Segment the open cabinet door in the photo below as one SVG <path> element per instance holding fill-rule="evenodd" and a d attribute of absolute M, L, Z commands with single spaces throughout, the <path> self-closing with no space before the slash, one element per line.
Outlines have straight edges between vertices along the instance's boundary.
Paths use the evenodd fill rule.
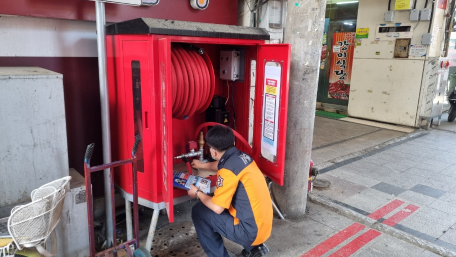
<path fill-rule="evenodd" d="M 257 64 L 257 75 L 254 108 L 254 114 L 253 157 L 261 171 L 275 182 L 283 186 L 284 179 L 284 170 L 287 122 L 288 102 L 289 76 L 291 46 L 288 44 L 265 44 L 259 46 Z"/>
<path fill-rule="evenodd" d="M 171 82 L 171 43 L 169 38 L 163 38 L 158 40 L 159 75 L 158 79 L 160 83 L 159 85 L 161 94 L 159 97 L 161 104 L 160 117 L 158 117 L 162 122 L 160 130 L 163 141 L 158 143 L 162 143 L 163 154 L 162 169 L 157 169 L 163 171 L 163 190 L 162 188 L 163 198 L 166 208 L 169 220 L 169 222 L 174 222 L 173 193 L 173 187 L 172 183 L 173 179 L 172 136 L 172 131 L 171 127 L 172 121 Z"/>

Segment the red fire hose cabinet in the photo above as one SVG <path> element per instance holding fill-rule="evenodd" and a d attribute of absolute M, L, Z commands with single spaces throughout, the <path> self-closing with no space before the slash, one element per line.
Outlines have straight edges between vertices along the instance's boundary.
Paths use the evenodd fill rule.
<path fill-rule="evenodd" d="M 166 208 L 170 222 L 173 222 L 173 205 L 188 200 L 187 192 L 173 188 L 173 170 L 187 157 L 199 158 L 204 161 L 211 156 L 200 135 L 208 130 L 205 122 L 216 122 L 232 128 L 245 140 L 236 139 L 236 145 L 240 150 L 251 154 L 264 175 L 283 186 L 286 135 L 290 54 L 290 44 L 265 44 L 265 40 L 269 40 L 269 35 L 264 29 L 234 26 L 141 18 L 106 26 L 106 40 L 112 148 L 113 160 L 129 159 L 136 134 L 142 138 L 137 154 L 138 170 L 139 204 L 158 210 Z M 127 199 L 131 199 L 132 192 L 131 167 L 127 165 L 114 175 L 117 189 Z M 211 176 L 212 186 L 215 186 L 215 176 Z"/>

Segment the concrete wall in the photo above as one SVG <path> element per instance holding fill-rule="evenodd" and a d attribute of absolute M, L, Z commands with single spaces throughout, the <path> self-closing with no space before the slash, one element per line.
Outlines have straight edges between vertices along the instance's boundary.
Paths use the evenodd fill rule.
<path fill-rule="evenodd" d="M 2 35 L 2 40 L 0 40 L 0 56 L 7 57 L 97 57 L 96 36 L 96 28 L 94 22 L 53 19 L 36 18 L 30 17 L 22 17 L 2 16 L 0 19 L 0 35 Z"/>
<path fill-rule="evenodd" d="M 1 16 L 0 17 L 0 66 L 37 66 L 63 74 L 63 88 L 65 104 L 66 122 L 66 130 L 68 137 L 68 153 L 69 165 L 65 168 L 73 167 L 80 171 L 83 171 L 82 161 L 86 146 L 94 141 L 97 146 L 101 146 L 101 123 L 99 97 L 95 22 L 15 16 Z M 93 164 L 100 164 L 102 159 L 101 148 L 93 154 Z M 97 191 L 102 192 L 102 187 L 97 187 Z"/>
<path fill-rule="evenodd" d="M 68 160 L 66 126 L 62 75 L 57 73 L 36 67 L 28 68 L 12 68 L 0 67 L 0 101 L 1 105 L 0 112 L 0 168 L 2 175 L 0 182 L 0 206 L 14 204 L 29 201 L 31 191 L 48 182 L 68 175 Z"/>
<path fill-rule="evenodd" d="M 417 126 L 420 110 L 421 102 L 423 71 L 425 63 L 428 58 L 440 56 L 444 30 L 443 28 L 445 11 L 440 9 L 435 4 L 433 24 L 430 28 L 434 38 L 432 45 L 426 47 L 426 56 L 410 56 L 406 58 L 394 58 L 394 53 L 396 41 L 396 34 L 392 33 L 390 38 L 384 33 L 378 33 L 379 24 L 392 25 L 396 23 L 412 26 L 412 31 L 399 34 L 399 38 L 411 38 L 411 45 L 421 45 L 422 34 L 428 33 L 429 21 L 409 21 L 410 11 L 395 11 L 395 17 L 394 22 L 384 22 L 384 14 L 388 8 L 388 1 L 368 0 L 361 0 L 359 4 L 357 28 L 369 28 L 369 37 L 362 40 L 361 45 L 355 48 L 348 114 L 351 116 L 409 126 Z M 417 9 L 424 9 L 425 0 L 417 0 Z M 429 0 L 428 9 L 432 8 L 432 1 Z M 395 1 L 392 1 L 391 7 L 393 11 Z"/>

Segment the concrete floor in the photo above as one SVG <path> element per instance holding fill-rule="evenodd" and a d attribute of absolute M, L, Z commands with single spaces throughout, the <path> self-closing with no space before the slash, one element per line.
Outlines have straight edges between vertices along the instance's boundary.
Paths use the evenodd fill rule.
<path fill-rule="evenodd" d="M 354 153 L 361 153 L 373 147 L 384 144 L 398 138 L 405 136 L 406 133 L 380 128 L 325 118 L 320 117 L 316 117 L 314 128 L 312 158 L 319 168 L 324 168 L 347 158 L 351 158 Z"/>
<path fill-rule="evenodd" d="M 281 220 L 276 217 L 274 221 L 273 233 L 267 243 L 271 251 L 268 256 L 286 257 L 313 256 L 338 256 L 347 249 L 353 251 L 351 242 L 365 234 L 376 233 L 376 237 L 370 242 L 369 247 L 363 247 L 346 256 L 433 256 L 433 252 L 383 232 L 372 232 L 370 226 L 360 225 L 358 219 L 345 215 L 341 215 L 338 210 L 332 210 L 317 202 L 307 202 L 307 215 L 300 219 L 292 220 Z M 362 156 L 374 152 L 378 148 L 396 144 L 399 139 L 406 138 L 406 133 L 388 130 L 380 128 L 340 121 L 317 117 L 315 123 L 315 128 L 312 157 L 316 164 L 326 168 L 326 173 L 320 177 L 329 178 L 334 185 L 329 189 L 324 191 L 314 190 L 314 194 L 322 194 L 330 199 L 341 201 L 352 197 L 369 188 L 378 184 L 377 180 L 366 177 L 361 177 L 357 180 L 347 180 L 331 175 L 330 167 L 340 165 L 356 156 Z M 165 215 L 160 216 L 157 232 L 152 252 L 153 256 L 205 256 L 198 242 L 190 217 L 190 210 L 194 201 L 175 206 L 176 210 L 175 214 L 176 220 L 173 224 L 169 224 Z M 337 236 L 351 226 L 364 226 L 363 229 L 343 240 L 337 245 L 328 248 L 316 255 L 309 251 L 323 244 L 327 240 Z M 231 256 L 238 256 L 243 247 L 228 241 L 225 244 Z M 143 226 L 142 234 L 145 239 L 149 220 L 146 214 L 142 220 Z M 375 206 L 382 205 L 385 201 L 379 201 Z"/>
<path fill-rule="evenodd" d="M 428 132 L 421 130 L 411 134 L 358 124 L 316 117 L 312 157 L 323 173 L 318 177 L 332 182 L 330 189 L 320 190 L 315 189 L 309 196 L 306 215 L 301 218 L 281 220 L 276 216 L 274 220 L 273 232 L 267 243 L 271 251 L 267 256 L 276 257 L 327 256 L 357 256 L 361 257 L 380 256 L 414 256 L 419 257 L 456 256 L 456 174 L 456 151 L 454 147 L 456 143 L 456 123 L 448 123 L 444 115 L 441 126 Z M 205 256 L 199 244 L 191 218 L 191 208 L 197 202 L 193 200 L 175 206 L 175 222 L 170 224 L 165 213 L 161 211 L 151 253 L 153 257 L 176 256 Z M 152 214 L 152 210 L 146 209 L 141 212 L 140 221 L 140 236 L 142 246 L 147 235 Z M 231 256 L 239 256 L 242 247 L 227 240 L 225 244 Z M 384 212 L 380 215 L 374 215 L 379 210 Z"/>

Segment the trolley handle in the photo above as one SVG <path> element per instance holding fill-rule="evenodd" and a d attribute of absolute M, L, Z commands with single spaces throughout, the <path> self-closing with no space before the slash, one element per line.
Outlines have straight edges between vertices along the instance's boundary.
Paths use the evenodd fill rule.
<path fill-rule="evenodd" d="M 138 149 L 139 144 L 141 140 L 141 138 L 139 134 L 135 136 L 135 142 L 132 149 L 132 157 L 134 157 L 135 156 Z"/>
<path fill-rule="evenodd" d="M 91 161 L 93 151 L 95 144 L 96 143 L 92 143 L 87 146 L 84 158 L 84 162 L 87 164 L 90 164 L 90 159 Z"/>

